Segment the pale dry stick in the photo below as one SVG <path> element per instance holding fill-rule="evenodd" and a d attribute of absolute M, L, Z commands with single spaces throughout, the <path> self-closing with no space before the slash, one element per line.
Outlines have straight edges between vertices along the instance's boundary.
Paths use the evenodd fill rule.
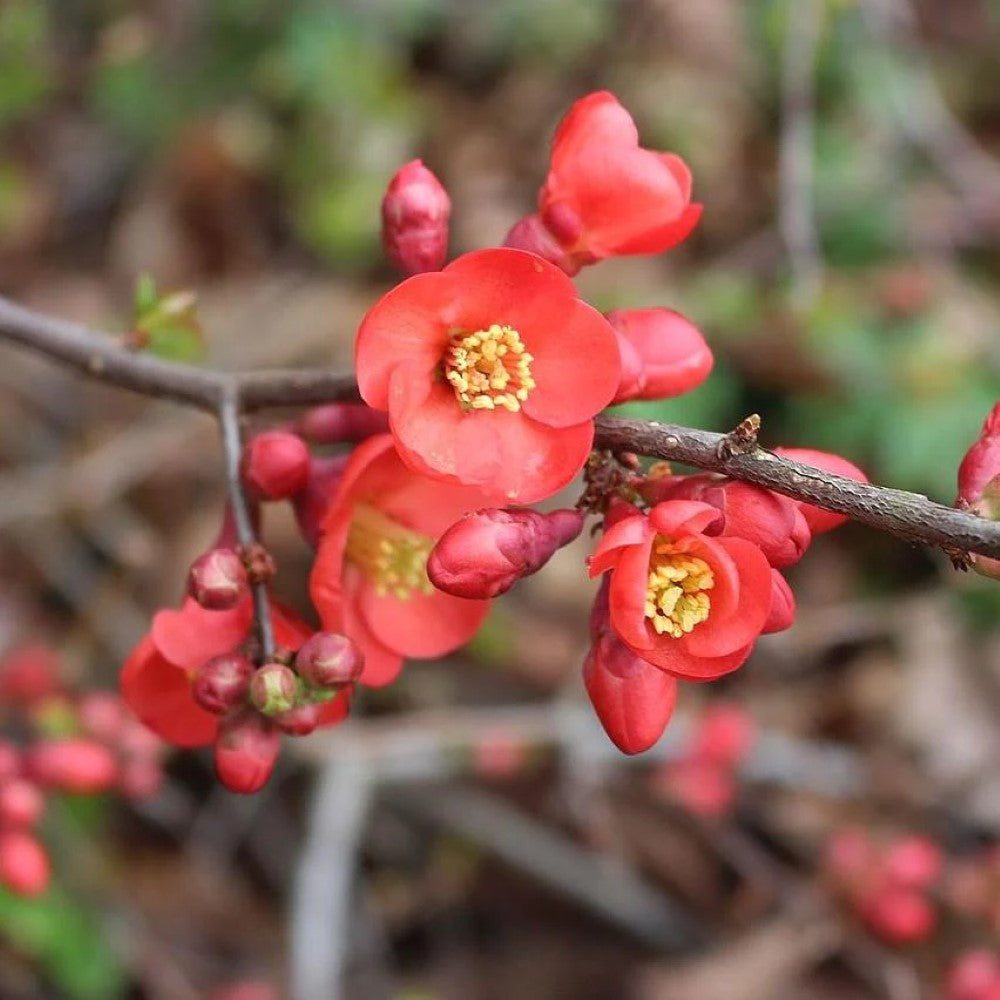
<path fill-rule="evenodd" d="M 596 421 L 595 446 L 620 452 L 631 452 L 678 461 L 731 476 L 816 505 L 914 542 L 1000 558 L 1000 524 L 931 502 L 922 495 L 856 482 L 775 456 L 762 449 L 727 457 L 718 450 L 726 435 L 672 425 L 600 416 Z M 354 377 L 318 370 L 276 370 L 242 374 L 211 372 L 130 352 L 115 345 L 111 338 L 76 324 L 35 313 L 0 297 L 0 336 L 101 380 L 120 387 L 217 413 L 226 394 L 237 392 L 241 411 L 280 406 L 303 406 L 326 402 L 358 399 Z"/>
<path fill-rule="evenodd" d="M 814 209 L 815 81 L 819 42 L 823 25 L 825 5 L 821 0 L 786 0 L 786 27 L 782 47 L 781 96 L 781 125 L 779 137 L 779 190 L 778 221 L 790 260 L 793 293 L 798 305 L 803 308 L 813 301 L 820 288 L 823 268 Z"/>

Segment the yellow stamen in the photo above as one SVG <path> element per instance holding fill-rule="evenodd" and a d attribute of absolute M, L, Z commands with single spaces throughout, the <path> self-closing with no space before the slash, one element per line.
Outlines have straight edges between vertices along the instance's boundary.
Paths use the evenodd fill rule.
<path fill-rule="evenodd" d="M 519 333 L 511 327 L 494 324 L 486 330 L 480 330 L 472 333 L 458 332 L 452 335 L 444 359 L 444 377 L 453 388 L 460 408 L 468 410 L 504 408 L 516 413 L 535 385 L 531 372 L 532 355 L 526 351 Z"/>
<path fill-rule="evenodd" d="M 433 593 L 434 589 L 426 574 L 426 562 L 435 540 L 405 527 L 373 506 L 362 503 L 355 506 L 346 546 L 346 558 L 361 569 L 375 585 L 377 593 L 381 596 L 389 594 L 400 600 L 408 600 L 416 593 L 427 595 Z"/>
<path fill-rule="evenodd" d="M 656 535 L 651 553 L 645 605 L 645 614 L 657 634 L 666 634 L 676 638 L 691 631 L 709 617 L 711 602 L 707 592 L 714 587 L 714 576 L 708 564 L 703 559 L 674 551 L 672 543 L 662 536 Z"/>

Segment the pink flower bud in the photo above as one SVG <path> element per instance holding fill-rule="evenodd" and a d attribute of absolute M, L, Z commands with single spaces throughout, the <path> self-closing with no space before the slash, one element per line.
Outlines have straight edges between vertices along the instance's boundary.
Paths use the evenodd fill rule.
<path fill-rule="evenodd" d="M 712 353 L 699 330 L 681 314 L 666 308 L 614 310 L 605 316 L 616 331 L 623 360 L 623 377 L 612 404 L 634 399 L 655 400 L 676 396 L 694 389 L 704 381 L 712 370 L 714 359 Z"/>
<path fill-rule="evenodd" d="M 280 733 L 270 722 L 253 710 L 245 710 L 222 718 L 214 749 L 216 773 L 221 783 L 231 791 L 244 794 L 252 794 L 264 786 L 270 777 L 280 749 Z"/>
<path fill-rule="evenodd" d="M 25 704 L 37 702 L 61 691 L 58 662 L 55 652 L 40 643 L 16 648 L 7 652 L 0 661 L 0 699 Z"/>
<path fill-rule="evenodd" d="M 825 863 L 831 875 L 840 882 L 850 884 L 867 881 L 874 867 L 878 862 L 877 852 L 871 839 L 864 830 L 856 827 L 847 827 L 838 831 L 828 839 L 825 849 Z"/>
<path fill-rule="evenodd" d="M 105 746 L 90 739 L 82 738 L 44 741 L 36 744 L 25 754 L 27 771 L 33 779 L 43 785 L 78 794 L 92 794 L 106 790 L 115 783 L 118 772 L 118 765 L 112 753 Z"/>
<path fill-rule="evenodd" d="M 427 576 L 437 588 L 458 597 L 484 599 L 504 593 L 518 580 L 539 570 L 559 548 L 576 538 L 582 529 L 586 514 L 578 510 L 559 510 L 546 514 L 527 509 L 503 509 L 489 508 L 467 515 L 445 531 L 430 554 L 427 564 Z"/>
<path fill-rule="evenodd" d="M 244 702 L 249 690 L 250 680 L 254 673 L 254 665 L 247 657 L 234 653 L 216 656 L 203 664 L 195 671 L 192 683 L 192 694 L 196 702 L 207 711 L 217 714 L 223 714 Z"/>
<path fill-rule="evenodd" d="M 362 403 L 331 403 L 309 409 L 296 423 L 296 431 L 309 441 L 320 444 L 358 443 L 377 434 L 389 432 L 388 413 L 373 409 Z"/>
<path fill-rule="evenodd" d="M 190 568 L 188 579 L 188 593 L 203 609 L 220 611 L 232 609 L 243 600 L 248 590 L 247 572 L 243 562 L 234 550 L 220 547 L 212 549 L 197 558 Z"/>
<path fill-rule="evenodd" d="M 586 254 L 576 255 L 568 253 L 543 222 L 539 215 L 531 214 L 523 218 L 512 227 L 505 237 L 504 246 L 531 252 L 560 268 L 568 275 L 573 276 L 587 263 L 593 263 L 595 259 Z"/>
<path fill-rule="evenodd" d="M 350 456 L 341 456 L 316 458 L 312 461 L 310 473 L 306 486 L 292 498 L 293 509 L 299 529 L 307 543 L 315 549 L 318 545 L 324 520 L 342 474 Z"/>
<path fill-rule="evenodd" d="M 6 740 L 0 740 L 0 781 L 5 781 L 20 774 L 21 770 L 21 753 L 14 744 Z"/>
<path fill-rule="evenodd" d="M 408 275 L 440 270 L 447 258 L 451 202 L 446 190 L 435 175 L 418 159 L 409 162 L 399 169 L 390 182 L 382 202 L 382 237 L 384 250 L 388 258 L 399 270 Z"/>
<path fill-rule="evenodd" d="M 261 981 L 248 981 L 221 987 L 213 992 L 208 1000 L 282 1000 L 277 990 L 269 984 Z"/>
<path fill-rule="evenodd" d="M 986 418 L 976 441 L 972 444 L 963 458 L 958 470 L 958 495 L 956 503 L 971 506 L 979 500 L 989 482 L 1000 475 L 1000 401 L 998 401 Z"/>
<path fill-rule="evenodd" d="M 710 760 L 691 758 L 671 763 L 656 773 L 656 786 L 671 795 L 692 814 L 711 819 L 718 819 L 729 813 L 736 801 L 737 787 L 732 774 L 728 768 Z"/>
<path fill-rule="evenodd" d="M 862 916 L 875 933 L 888 942 L 895 944 L 909 944 L 924 940 L 931 934 L 936 924 L 936 914 L 930 902 L 918 892 L 904 887 L 883 888 L 879 887 L 862 906 Z"/>
<path fill-rule="evenodd" d="M 895 884 L 917 889 L 926 888 L 938 879 L 943 869 L 943 855 L 940 847 L 932 839 L 922 836 L 912 835 L 899 838 L 888 846 L 883 861 L 885 877 Z"/>
<path fill-rule="evenodd" d="M 250 680 L 249 693 L 250 701 L 259 711 L 268 716 L 273 716 L 289 711 L 296 703 L 299 688 L 298 680 L 294 671 L 286 665 L 274 662 L 264 664 L 254 671 Z"/>
<path fill-rule="evenodd" d="M 292 736 L 303 736 L 308 735 L 314 731 L 320 723 L 323 705 L 311 703 L 304 703 L 293 707 L 272 717 L 272 721 L 285 733 Z"/>
<path fill-rule="evenodd" d="M 38 841 L 31 835 L 22 831 L 6 831 L 0 834 L 0 883 L 17 895 L 28 898 L 37 896 L 44 892 L 48 885 L 50 877 L 50 867 L 47 855 Z"/>
<path fill-rule="evenodd" d="M 303 489 L 308 481 L 311 459 L 307 444 L 298 435 L 284 431 L 268 431 L 251 438 L 244 448 L 241 463 L 241 473 L 244 483 L 254 496 L 262 500 L 276 501 L 289 498 Z"/>
<path fill-rule="evenodd" d="M 358 680 L 362 673 L 364 662 L 363 654 L 355 643 L 346 636 L 329 632 L 318 632 L 311 636 L 298 650 L 295 660 L 295 668 L 301 678 L 312 687 L 335 689 Z"/>
<path fill-rule="evenodd" d="M 808 466 L 812 466 L 826 472 L 862 483 L 869 483 L 868 477 L 857 466 L 838 455 L 811 449 L 776 447 L 773 454 Z M 799 501 L 795 501 L 804 516 L 812 535 L 824 533 L 835 528 L 849 519 L 845 516 Z"/>
<path fill-rule="evenodd" d="M 122 763 L 119 776 L 118 787 L 123 795 L 134 800 L 146 799 L 156 795 L 162 786 L 164 777 L 162 768 L 156 759 L 135 758 Z"/>
<path fill-rule="evenodd" d="M 119 738 L 123 729 L 133 721 L 126 716 L 124 704 L 118 696 L 108 691 L 93 691 L 85 694 L 80 697 L 77 707 L 79 722 L 86 734 L 106 743 L 113 743 Z"/>
<path fill-rule="evenodd" d="M 40 789 L 33 782 L 23 779 L 12 779 L 0 785 L 0 826 L 26 829 L 34 826 L 39 820 L 44 810 L 44 797 Z"/>
<path fill-rule="evenodd" d="M 743 760 L 749 752 L 757 738 L 757 729 L 755 721 L 741 706 L 733 704 L 716 704 L 706 709 L 699 720 L 691 752 L 696 758 L 731 767 Z"/>
<path fill-rule="evenodd" d="M 787 581 L 778 570 L 772 568 L 771 573 L 772 595 L 770 612 L 762 630 L 762 634 L 769 634 L 782 631 L 790 627 L 794 623 L 796 612 L 796 602 L 793 591 Z"/>
<path fill-rule="evenodd" d="M 1000 961 L 994 953 L 986 949 L 976 949 L 964 952 L 956 960 L 947 977 L 945 992 L 945 1000 L 1000 1000 Z"/>

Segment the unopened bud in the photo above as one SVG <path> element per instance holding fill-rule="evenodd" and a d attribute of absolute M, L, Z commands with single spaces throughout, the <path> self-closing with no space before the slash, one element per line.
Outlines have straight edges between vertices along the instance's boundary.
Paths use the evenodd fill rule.
<path fill-rule="evenodd" d="M 956 504 L 970 506 L 979 500 L 990 482 L 1000 476 L 1000 401 L 998 401 L 987 416 L 983 424 L 978 438 L 969 448 L 961 462 L 958 471 L 958 496 Z"/>
<path fill-rule="evenodd" d="M 288 711 L 295 705 L 298 692 L 298 682 L 295 672 L 283 664 L 274 661 L 263 665 L 253 672 L 250 682 L 249 694 L 252 704 L 262 713 L 268 716 L 275 716 Z"/>
<path fill-rule="evenodd" d="M 15 648 L 6 653 L 0 661 L 0 699 L 26 704 L 37 703 L 60 692 L 61 688 L 58 661 L 55 652 L 42 644 L 32 644 Z"/>
<path fill-rule="evenodd" d="M 767 618 L 762 629 L 762 634 L 770 634 L 782 631 L 790 627 L 794 622 L 796 613 L 796 602 L 794 594 L 787 581 L 778 570 L 771 568 L 771 607 Z"/>
<path fill-rule="evenodd" d="M 0 740 L 0 781 L 5 781 L 18 775 L 21 770 L 21 754 L 18 748 L 8 740 Z"/>
<path fill-rule="evenodd" d="M 466 516 L 445 531 L 430 554 L 427 564 L 427 575 L 436 588 L 455 596 L 476 599 L 492 598 L 507 591 L 518 580 L 539 570 L 559 548 L 576 538 L 582 529 L 585 517 L 584 511 L 567 509 L 544 514 L 528 509 L 503 509 L 489 508 Z"/>
<path fill-rule="evenodd" d="M 362 403 L 329 403 L 308 410 L 296 423 L 296 429 L 304 438 L 317 444 L 358 443 L 374 435 L 389 432 L 388 413 L 373 409 Z"/>
<path fill-rule="evenodd" d="M 286 734 L 294 736 L 303 736 L 308 735 L 314 731 L 320 723 L 323 706 L 319 704 L 305 703 L 293 707 L 272 717 L 272 721 Z"/>
<path fill-rule="evenodd" d="M 44 797 L 38 786 L 32 782 L 24 779 L 12 779 L 0 785 L 0 826 L 26 829 L 34 826 L 39 820 L 44 810 Z"/>
<path fill-rule="evenodd" d="M 216 656 L 200 666 L 195 672 L 192 684 L 192 693 L 195 700 L 204 710 L 217 714 L 223 714 L 243 703 L 247 696 L 251 678 L 254 673 L 254 665 L 247 657 L 234 653 Z"/>
<path fill-rule="evenodd" d="M 161 788 L 164 776 L 162 768 L 155 759 L 138 759 L 128 760 L 122 764 L 118 783 L 118 787 L 122 794 L 131 799 L 138 800 L 149 798 L 155 795 Z"/>
<path fill-rule="evenodd" d="M 81 696 L 77 706 L 77 712 L 80 725 L 87 734 L 106 743 L 112 743 L 119 739 L 123 730 L 131 724 L 133 720 L 125 714 L 124 704 L 118 696 L 108 691 L 92 691 Z"/>
<path fill-rule="evenodd" d="M 78 794 L 92 794 L 106 790 L 116 781 L 118 770 L 117 763 L 109 748 L 86 737 L 44 741 L 36 744 L 26 754 L 27 771 L 33 779 L 43 785 Z"/>
<path fill-rule="evenodd" d="M 336 688 L 357 681 L 361 675 L 364 661 L 363 655 L 357 645 L 346 636 L 329 632 L 318 632 L 313 635 L 301 646 L 296 655 L 295 666 L 300 677 L 309 685 L 320 688 Z"/>
<path fill-rule="evenodd" d="M 330 505 L 350 455 L 317 458 L 312 461 L 310 473 L 306 487 L 291 499 L 297 524 L 306 542 L 314 548 L 318 546 L 319 539 L 327 511 Z"/>
<path fill-rule="evenodd" d="M 545 225 L 537 214 L 531 214 L 523 218 L 512 227 L 505 237 L 504 246 L 527 251 L 536 254 L 571 276 L 576 274 L 587 260 L 579 259 L 566 251 L 560 243 Z"/>
<path fill-rule="evenodd" d="M 280 733 L 269 721 L 253 710 L 246 710 L 224 717 L 221 721 L 214 749 L 215 769 L 220 782 L 231 791 L 243 794 L 252 794 L 264 786 L 272 773 L 280 748 Z"/>
<path fill-rule="evenodd" d="M 17 895 L 28 898 L 37 896 L 44 892 L 48 885 L 50 876 L 50 867 L 48 858 L 40 843 L 30 834 L 19 830 L 0 832 L 0 883 Z"/>
<path fill-rule="evenodd" d="M 247 572 L 238 554 L 230 548 L 214 548 L 197 558 L 190 568 L 188 579 L 188 594 L 203 608 L 210 610 L 228 610 L 234 608 L 247 594 Z"/>
<path fill-rule="evenodd" d="M 716 704 L 707 708 L 698 721 L 690 755 L 695 758 L 730 767 L 735 766 L 746 757 L 757 738 L 757 728 L 753 717 L 738 704 Z"/>
<path fill-rule="evenodd" d="M 382 202 L 382 237 L 384 250 L 389 260 L 400 270 L 408 275 L 440 270 L 447 257 L 451 203 L 446 190 L 435 175 L 417 158 L 399 169 L 390 182 Z"/>
<path fill-rule="evenodd" d="M 262 500 L 275 501 L 289 498 L 304 488 L 308 480 L 311 457 L 305 441 L 297 435 L 286 431 L 267 431 L 250 439 L 244 449 L 241 461 L 241 474 L 244 482 L 253 495 Z"/>

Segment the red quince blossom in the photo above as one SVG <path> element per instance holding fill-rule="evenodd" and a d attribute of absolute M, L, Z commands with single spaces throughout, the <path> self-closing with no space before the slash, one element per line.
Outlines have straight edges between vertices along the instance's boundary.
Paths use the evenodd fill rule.
<path fill-rule="evenodd" d="M 811 533 L 804 515 L 795 501 L 758 486 L 712 474 L 697 474 L 688 476 L 665 476 L 648 480 L 640 488 L 644 497 L 651 503 L 669 499 L 695 500 L 710 504 L 723 514 L 724 520 L 719 531 L 721 535 L 740 537 L 755 544 L 764 554 L 771 566 L 782 568 L 799 561 L 811 542 Z"/>
<path fill-rule="evenodd" d="M 673 713 L 677 697 L 677 679 L 645 661 L 622 642 L 612 626 L 609 601 L 610 577 L 605 575 L 593 607 L 590 622 L 592 643 L 583 664 L 583 676 L 586 690 L 596 714 L 609 738 L 624 754 L 634 754 L 647 750 L 660 739 Z"/>
<path fill-rule="evenodd" d="M 558 549 L 572 541 L 581 533 L 586 513 L 577 509 L 564 509 L 543 513 L 528 509 L 503 509 L 489 508 L 465 516 L 449 528 L 438 541 L 428 558 L 427 573 L 432 583 L 439 589 L 460 597 L 485 599 L 507 592 L 519 579 L 539 571 Z"/>
<path fill-rule="evenodd" d="M 762 630 L 762 634 L 771 634 L 786 630 L 794 623 L 797 606 L 793 591 L 784 576 L 776 569 L 771 568 L 771 577 L 772 593 L 770 610 Z"/>
<path fill-rule="evenodd" d="M 817 468 L 823 471 L 862 483 L 868 483 L 869 479 L 862 470 L 846 459 L 836 454 L 805 448 L 776 447 L 773 453 L 787 459 Z M 801 511 L 812 534 L 816 535 L 832 530 L 848 520 L 847 516 L 833 512 L 799 501 L 794 501 Z"/>
<path fill-rule="evenodd" d="M 405 657 L 434 658 L 452 651 L 470 639 L 488 611 L 488 600 L 466 600 L 434 589 L 427 576 L 426 561 L 435 542 L 461 515 L 483 506 L 485 497 L 477 488 L 452 485 L 410 471 L 393 446 L 391 434 L 369 438 L 353 452 L 329 506 L 310 580 L 310 592 L 325 630 L 345 634 L 357 644 L 365 660 L 360 682 L 372 686 L 386 685 L 398 675 Z"/>
<path fill-rule="evenodd" d="M 719 531 L 723 517 L 715 507 L 695 501 L 671 500 L 656 505 L 647 515 L 639 514 L 621 519 L 607 530 L 590 561 L 591 577 L 611 570 L 610 602 L 611 622 L 620 638 L 642 658 L 677 677 L 698 680 L 714 679 L 739 667 L 747 658 L 768 617 L 771 604 L 770 566 L 758 547 L 740 537 L 708 536 L 707 531 Z"/>
<path fill-rule="evenodd" d="M 564 253 L 567 270 L 572 275 L 582 266 L 615 255 L 658 254 L 678 244 L 692 232 L 701 216 L 702 206 L 690 203 L 691 177 L 688 167 L 677 155 L 640 148 L 635 122 L 613 94 L 602 90 L 576 101 L 559 125 L 554 138 L 548 175 L 538 197 L 538 219 Z"/>
<path fill-rule="evenodd" d="M 410 275 L 440 269 L 447 257 L 451 203 L 446 190 L 432 171 L 417 158 L 400 168 L 389 183 L 382 204 L 382 232 L 383 246 L 389 260 L 404 273 Z"/>
<path fill-rule="evenodd" d="M 998 401 L 984 421 L 978 438 L 970 447 L 963 458 L 958 470 L 958 494 L 956 505 L 973 506 L 981 497 L 988 484 L 1000 475 L 1000 401 Z"/>
<path fill-rule="evenodd" d="M 612 403 L 617 404 L 632 400 L 657 400 L 680 395 L 697 387 L 709 376 L 714 363 L 713 355 L 700 331 L 681 314 L 666 308 L 616 310 L 608 313 L 606 317 L 616 332 L 622 363 L 622 379 Z"/>
<path fill-rule="evenodd" d="M 561 271 L 533 254 L 500 247 L 464 254 L 442 271 L 416 275 L 384 295 L 366 315 L 356 337 L 356 367 L 360 394 L 371 407 L 388 411 L 391 431 L 401 458 L 412 470 L 453 484 L 479 487 L 490 499 L 528 503 L 547 498 L 567 484 L 584 464 L 593 442 L 593 417 L 610 402 L 619 383 L 620 361 L 613 329 L 597 311 L 577 298 L 573 284 Z"/>
<path fill-rule="evenodd" d="M 179 609 L 163 609 L 154 616 L 151 630 L 135 647 L 123 666 L 120 679 L 123 698 L 140 720 L 166 742 L 179 747 L 193 747 L 213 743 L 218 732 L 219 716 L 208 711 L 195 700 L 192 683 L 197 669 L 214 657 L 231 652 L 247 639 L 253 622 L 252 600 L 248 597 L 233 609 L 226 611 L 207 611 L 188 597 Z M 313 632 L 311 628 L 272 599 L 269 603 L 277 645 L 294 649 L 303 644 Z M 342 695 L 324 706 L 323 725 L 329 725 L 341 720 L 347 713 L 348 699 Z"/>

